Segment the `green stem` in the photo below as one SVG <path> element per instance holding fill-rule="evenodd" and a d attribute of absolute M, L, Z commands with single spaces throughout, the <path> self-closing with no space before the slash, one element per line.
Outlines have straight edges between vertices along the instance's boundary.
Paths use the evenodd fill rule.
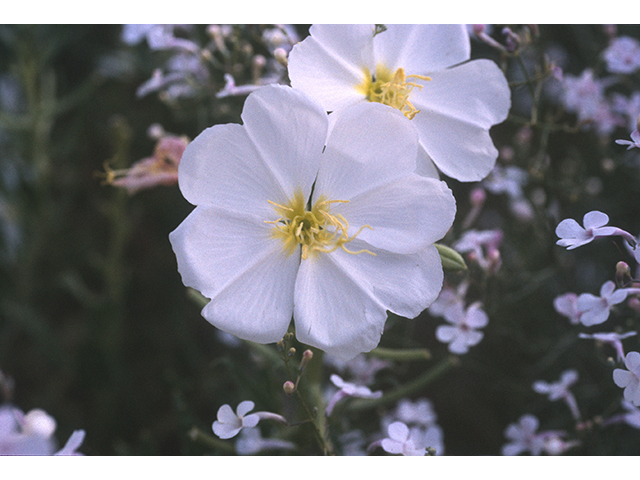
<path fill-rule="evenodd" d="M 380 348 L 380 347 L 371 351 L 368 355 L 378 358 L 399 361 L 428 360 L 431 359 L 431 352 L 427 349 L 400 349 Z"/>

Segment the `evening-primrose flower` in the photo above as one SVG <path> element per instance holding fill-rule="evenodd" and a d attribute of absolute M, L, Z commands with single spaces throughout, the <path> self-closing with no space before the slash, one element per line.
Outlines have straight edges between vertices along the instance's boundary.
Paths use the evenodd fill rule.
<path fill-rule="evenodd" d="M 640 353 L 633 351 L 627 354 L 624 360 L 624 363 L 627 370 L 621 369 L 615 369 L 613 373 L 613 379 L 616 385 L 621 388 L 624 388 L 624 399 L 629 402 L 638 407 L 640 407 Z"/>
<path fill-rule="evenodd" d="M 346 360 L 378 346 L 388 311 L 413 319 L 437 297 L 443 281 L 441 261 L 433 243 L 443 237 L 453 222 L 456 204 L 446 183 L 414 174 L 418 144 L 415 132 L 401 114 L 381 105 L 367 103 L 351 107 L 338 114 L 329 135 L 327 112 L 304 94 L 289 87 L 272 85 L 261 88 L 247 97 L 242 115 L 243 125 L 217 125 L 204 131 L 186 148 L 179 167 L 179 186 L 186 199 L 197 207 L 170 236 L 184 283 L 211 299 L 201 314 L 215 326 L 244 339 L 261 343 L 277 342 L 286 333 L 293 315 L 298 340 Z"/>
<path fill-rule="evenodd" d="M 433 176 L 437 175 L 433 163 L 444 174 L 462 181 L 479 181 L 491 171 L 498 154 L 489 134 L 490 127 L 506 119 L 510 106 L 510 92 L 505 76 L 494 62 L 484 59 L 470 61 L 470 40 L 465 25 L 385 25 L 385 29 L 377 29 L 372 25 L 312 25 L 309 36 L 293 48 L 289 57 L 289 75 L 292 86 L 305 92 L 317 99 L 327 111 L 336 111 L 347 106 L 366 101 L 383 103 L 402 112 L 418 130 L 420 141 L 419 172 Z"/>

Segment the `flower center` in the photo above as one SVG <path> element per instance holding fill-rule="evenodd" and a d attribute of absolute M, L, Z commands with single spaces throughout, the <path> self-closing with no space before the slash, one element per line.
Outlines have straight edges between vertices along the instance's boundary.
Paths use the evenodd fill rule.
<path fill-rule="evenodd" d="M 348 201 L 340 200 L 327 200 L 321 195 L 309 210 L 302 193 L 299 189 L 285 206 L 268 200 L 273 205 L 279 217 L 276 221 L 264 221 L 275 226 L 272 235 L 282 241 L 285 252 L 289 255 L 293 254 L 297 246 L 301 245 L 301 256 L 304 261 L 311 255 L 315 255 L 321 252 L 330 253 L 341 247 L 345 252 L 352 254 L 367 253 L 374 255 L 376 254 L 365 249 L 357 251 L 348 250 L 344 245 L 350 242 L 365 228 L 372 228 L 368 225 L 363 225 L 354 235 L 348 236 L 349 224 L 341 214 L 333 214 L 329 211 L 333 203 L 348 203 Z"/>
<path fill-rule="evenodd" d="M 356 86 L 357 90 L 365 95 L 368 101 L 381 103 L 390 106 L 399 110 L 409 119 L 413 119 L 419 111 L 413 105 L 409 100 L 410 92 L 415 88 L 422 89 L 424 85 L 415 82 L 418 80 L 431 81 L 430 77 L 419 75 L 405 75 L 404 68 L 398 68 L 394 73 L 383 65 L 379 64 L 376 68 L 375 75 L 371 75 L 367 69 L 365 72 L 365 80 L 360 84 Z"/>

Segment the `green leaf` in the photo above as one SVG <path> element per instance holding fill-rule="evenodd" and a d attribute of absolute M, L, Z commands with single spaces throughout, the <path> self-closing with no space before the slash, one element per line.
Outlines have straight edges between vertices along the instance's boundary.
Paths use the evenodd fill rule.
<path fill-rule="evenodd" d="M 434 244 L 438 251 L 439 252 L 443 267 L 446 270 L 466 270 L 467 268 L 465 261 L 459 253 L 453 249 L 449 247 L 439 244 Z"/>

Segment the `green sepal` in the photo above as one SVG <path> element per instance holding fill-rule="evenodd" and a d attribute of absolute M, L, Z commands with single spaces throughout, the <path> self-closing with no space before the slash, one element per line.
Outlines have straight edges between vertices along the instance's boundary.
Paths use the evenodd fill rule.
<path fill-rule="evenodd" d="M 442 263 L 444 270 L 466 270 L 467 268 L 466 264 L 462 256 L 458 252 L 451 248 L 440 244 L 434 244 L 439 253 Z"/>

